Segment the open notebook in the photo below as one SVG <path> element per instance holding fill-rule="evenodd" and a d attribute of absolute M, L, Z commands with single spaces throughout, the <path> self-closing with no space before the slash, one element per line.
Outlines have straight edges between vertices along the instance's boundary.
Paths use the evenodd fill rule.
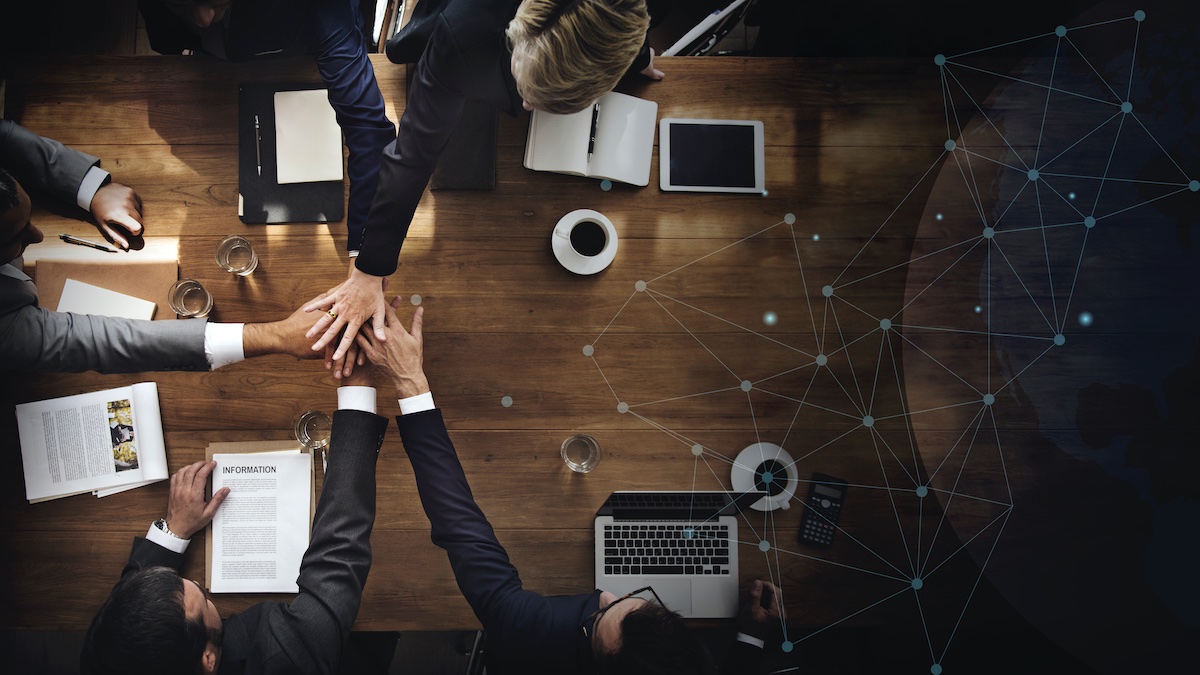
<path fill-rule="evenodd" d="M 577 113 L 561 115 L 537 111 L 532 113 L 523 166 L 530 169 L 606 179 L 642 186 L 648 185 L 657 115 L 657 103 L 614 92 L 608 92 L 594 104 Z"/>

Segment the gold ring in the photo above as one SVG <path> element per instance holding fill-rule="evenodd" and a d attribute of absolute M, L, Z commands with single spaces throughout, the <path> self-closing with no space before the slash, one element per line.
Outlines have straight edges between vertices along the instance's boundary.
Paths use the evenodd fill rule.
<path fill-rule="evenodd" d="M 327 315 L 332 319 L 336 319 L 338 315 L 337 312 L 332 309 L 331 309 L 327 311 Z"/>

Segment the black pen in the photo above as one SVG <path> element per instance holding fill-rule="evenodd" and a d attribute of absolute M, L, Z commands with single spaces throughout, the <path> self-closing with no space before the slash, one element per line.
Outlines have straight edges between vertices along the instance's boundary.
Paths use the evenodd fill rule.
<path fill-rule="evenodd" d="M 261 138 L 259 116 L 255 115 L 254 119 L 255 123 L 255 132 L 256 136 L 255 140 L 256 144 L 256 154 L 257 172 L 260 177 L 261 175 Z"/>
<path fill-rule="evenodd" d="M 587 152 L 589 159 L 593 153 L 595 144 L 598 120 L 598 116 L 600 108 L 599 103 L 593 105 L 588 148 Z"/>
<path fill-rule="evenodd" d="M 59 238 L 65 242 L 88 247 L 107 252 L 117 252 L 116 250 L 104 245 L 99 244 L 67 234 L 60 234 Z"/>

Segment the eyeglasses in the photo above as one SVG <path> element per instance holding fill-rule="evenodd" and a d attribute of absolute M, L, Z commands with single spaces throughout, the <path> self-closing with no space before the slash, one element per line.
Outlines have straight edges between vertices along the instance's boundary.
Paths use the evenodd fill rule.
<path fill-rule="evenodd" d="M 579 627 L 583 635 L 587 638 L 591 639 L 595 632 L 595 625 L 606 611 L 623 601 L 637 596 L 642 593 L 649 592 L 655 602 L 660 606 L 665 608 L 665 604 L 661 600 L 651 586 L 646 586 L 635 590 L 617 598 L 606 606 L 597 610 L 591 614 L 581 623 Z M 651 600 L 644 598 L 639 598 L 650 602 Z"/>

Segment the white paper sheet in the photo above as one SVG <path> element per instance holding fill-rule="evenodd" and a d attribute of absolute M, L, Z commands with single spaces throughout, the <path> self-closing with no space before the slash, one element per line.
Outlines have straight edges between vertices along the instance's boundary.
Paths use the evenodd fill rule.
<path fill-rule="evenodd" d="M 274 93 L 276 140 L 277 182 L 282 184 L 342 180 L 343 157 L 341 130 L 337 123 L 335 113 L 328 101 L 326 89 L 315 90 L 283 91 Z"/>
<path fill-rule="evenodd" d="M 312 463 L 310 455 L 294 453 L 213 454 L 217 466 L 212 475 L 214 493 L 227 486 L 232 489 L 212 522 L 212 555 L 211 592 L 298 592 L 297 580 L 302 557 L 308 546 Z"/>
<path fill-rule="evenodd" d="M 156 305 L 152 302 L 68 278 L 64 284 L 63 291 L 58 304 L 57 311 L 100 316 L 148 320 L 153 318 Z"/>

